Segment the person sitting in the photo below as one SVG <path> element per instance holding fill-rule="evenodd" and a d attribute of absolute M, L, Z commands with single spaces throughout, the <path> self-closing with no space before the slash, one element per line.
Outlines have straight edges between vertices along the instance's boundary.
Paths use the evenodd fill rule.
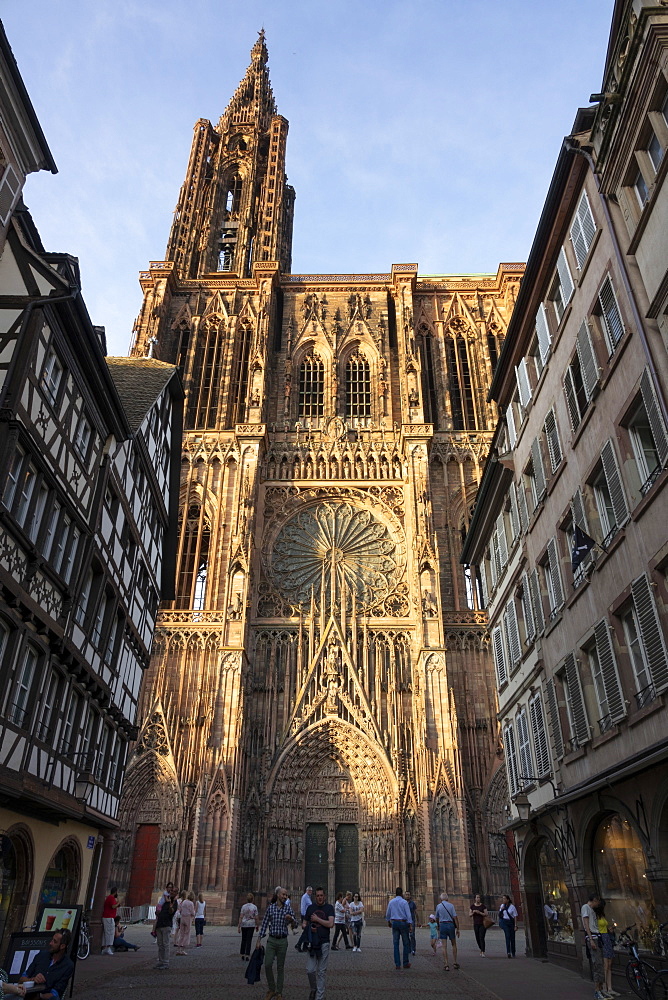
<path fill-rule="evenodd" d="M 47 949 L 39 951 L 20 979 L 21 984 L 31 980 L 38 986 L 44 986 L 43 991 L 38 994 L 40 1000 L 60 1000 L 64 997 L 66 988 L 74 970 L 74 964 L 68 955 L 72 936 L 69 929 L 55 931 Z"/>
<path fill-rule="evenodd" d="M 140 947 L 126 941 L 124 937 L 126 926 L 121 924 L 120 917 L 115 917 L 114 942 L 113 946 L 115 950 L 123 951 L 134 950 L 135 952 L 139 950 Z"/>
<path fill-rule="evenodd" d="M 7 974 L 4 969 L 0 969 L 0 998 L 6 996 L 25 996 L 26 992 L 25 987 L 21 984 L 12 984 L 7 981 Z"/>

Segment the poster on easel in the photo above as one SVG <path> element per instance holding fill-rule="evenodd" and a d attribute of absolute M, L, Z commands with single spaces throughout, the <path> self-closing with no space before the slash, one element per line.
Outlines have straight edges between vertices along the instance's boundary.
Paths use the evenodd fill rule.
<path fill-rule="evenodd" d="M 3 966 L 11 981 L 17 981 L 19 977 L 23 975 L 28 967 L 39 952 L 47 948 L 52 936 L 51 933 L 24 932 L 11 934 Z"/>
<path fill-rule="evenodd" d="M 74 938 L 76 937 L 81 913 L 83 907 L 79 905 L 63 906 L 64 905 L 54 906 L 45 904 L 38 917 L 37 928 L 39 932 L 54 932 L 60 930 L 69 930 Z"/>

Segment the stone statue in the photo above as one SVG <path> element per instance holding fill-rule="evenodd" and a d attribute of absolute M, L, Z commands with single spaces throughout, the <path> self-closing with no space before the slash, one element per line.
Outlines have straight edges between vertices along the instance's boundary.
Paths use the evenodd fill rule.
<path fill-rule="evenodd" d="M 328 840 L 328 860 L 331 865 L 335 862 L 336 854 L 336 840 L 334 832 L 330 832 Z"/>

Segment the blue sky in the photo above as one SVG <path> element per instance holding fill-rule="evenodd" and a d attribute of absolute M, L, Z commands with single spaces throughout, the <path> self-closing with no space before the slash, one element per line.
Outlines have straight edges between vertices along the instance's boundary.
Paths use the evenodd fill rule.
<path fill-rule="evenodd" d="M 418 261 L 421 273 L 495 272 L 499 262 L 526 260 L 562 137 L 569 132 L 576 112 L 600 86 L 614 0 L 290 0 L 60 0 L 4 0 L 1 17 L 60 173 L 31 175 L 24 194 L 47 249 L 71 252 L 80 259 L 85 297 L 94 322 L 106 326 L 110 353 L 126 354 L 141 300 L 137 272 L 163 256 L 172 216 L 188 160 L 193 125 L 199 117 L 217 120 L 245 71 L 259 27 L 266 28 L 271 78 L 279 110 L 290 122 L 286 171 L 296 190 L 293 254 L 294 272 L 388 271 L 392 263 Z"/>

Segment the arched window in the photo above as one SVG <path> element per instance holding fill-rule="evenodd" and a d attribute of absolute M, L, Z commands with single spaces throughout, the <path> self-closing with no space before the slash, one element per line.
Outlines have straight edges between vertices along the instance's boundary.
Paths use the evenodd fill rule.
<path fill-rule="evenodd" d="M 176 607 L 200 610 L 205 606 L 206 589 L 210 536 L 210 526 L 199 503 L 192 503 L 188 509 L 186 518 L 182 528 L 183 535 L 176 598 Z"/>
<path fill-rule="evenodd" d="M 233 174 L 228 183 L 225 205 L 226 217 L 228 219 L 238 216 L 240 206 L 242 190 L 242 180 L 238 173 Z"/>
<path fill-rule="evenodd" d="M 368 361 L 360 351 L 355 351 L 348 359 L 346 367 L 346 416 L 352 418 L 367 418 L 371 416 L 371 402 L 370 369 Z"/>
<path fill-rule="evenodd" d="M 323 416 L 324 410 L 324 365 L 321 359 L 314 353 L 310 353 L 303 360 L 300 367 L 299 386 L 299 418 L 319 418 Z"/>
<path fill-rule="evenodd" d="M 235 355 L 232 367 L 228 400 L 228 426 L 233 427 L 236 423 L 241 423 L 245 420 L 249 374 L 249 359 L 252 341 L 252 330 L 249 324 L 243 323 L 237 330 L 237 341 Z"/>
<path fill-rule="evenodd" d="M 207 323 L 200 329 L 189 384 L 185 425 L 186 429 L 202 429 L 215 427 L 217 422 L 222 372 L 223 339 L 220 327 L 215 323 Z"/>
<path fill-rule="evenodd" d="M 422 395 L 425 421 L 433 423 L 434 429 L 438 429 L 438 410 L 436 385 L 434 367 L 432 338 L 427 330 L 422 328 L 418 336 L 418 345 L 420 353 L 421 369 Z"/>
<path fill-rule="evenodd" d="M 646 876 L 648 866 L 646 856 L 641 841 L 629 820 L 617 813 L 609 814 L 599 825 L 593 839 L 593 865 L 597 888 L 601 897 L 606 900 L 606 918 L 622 926 L 635 923 L 641 949 L 651 949 L 653 941 L 653 930 L 656 926 L 655 908 L 651 882 Z"/>

